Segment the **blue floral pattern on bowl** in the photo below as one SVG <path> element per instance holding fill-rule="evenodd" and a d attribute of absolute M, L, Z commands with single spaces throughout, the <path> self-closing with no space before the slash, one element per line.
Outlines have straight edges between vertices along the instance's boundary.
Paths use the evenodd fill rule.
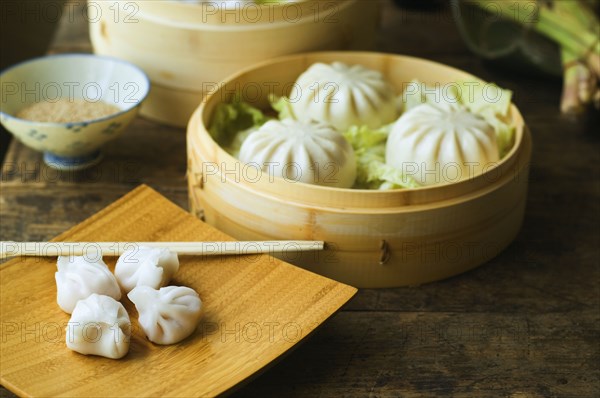
<path fill-rule="evenodd" d="M 79 123 L 67 123 L 65 127 L 75 133 L 79 133 L 89 125 L 89 123 L 83 122 Z"/>
<path fill-rule="evenodd" d="M 113 122 L 106 128 L 101 132 L 104 134 L 111 135 L 117 132 L 121 126 L 121 124 L 116 122 Z"/>

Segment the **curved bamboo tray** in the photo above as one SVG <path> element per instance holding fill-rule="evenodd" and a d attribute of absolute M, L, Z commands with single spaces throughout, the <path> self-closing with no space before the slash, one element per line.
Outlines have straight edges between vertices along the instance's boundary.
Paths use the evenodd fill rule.
<path fill-rule="evenodd" d="M 157 88 L 152 90 L 140 113 L 151 119 L 179 126 L 185 126 L 199 101 L 190 98 L 201 98 L 225 77 L 254 63 L 281 55 L 320 50 L 344 50 L 369 49 L 374 43 L 379 14 L 379 3 L 357 0 L 306 0 L 301 2 L 262 5 L 244 4 L 233 10 L 218 9 L 214 2 L 198 5 L 166 1 L 93 2 L 94 15 L 99 12 L 99 19 L 90 19 L 90 37 L 96 53 L 123 58 L 143 68 Z"/>
<path fill-rule="evenodd" d="M 474 178 L 457 183 L 408 190 L 386 191 L 371 191 L 336 189 L 290 182 L 264 175 L 257 180 L 252 176 L 244 175 L 244 165 L 228 154 L 212 139 L 206 128 L 215 106 L 222 101 L 229 101 L 236 88 L 268 82 L 279 82 L 272 91 L 278 95 L 286 94 L 283 90 L 314 62 L 340 61 L 380 70 L 399 90 L 403 83 L 416 79 L 429 84 L 450 82 L 475 78 L 467 73 L 433 62 L 410 57 L 371 53 L 333 52 L 290 56 L 267 62 L 230 77 L 221 89 L 208 96 L 192 117 L 188 126 L 189 195 L 192 210 L 210 224 L 240 240 L 279 239 L 325 240 L 331 250 L 318 254 L 291 255 L 286 260 L 315 272 L 358 287 L 388 287 L 423 284 L 458 274 L 480 265 L 497 255 L 514 239 L 521 226 L 525 208 L 531 152 L 531 137 L 517 108 L 512 106 L 511 117 L 517 128 L 515 143 L 511 151 L 497 166 Z M 254 104 L 266 108 L 268 91 L 264 90 Z"/>

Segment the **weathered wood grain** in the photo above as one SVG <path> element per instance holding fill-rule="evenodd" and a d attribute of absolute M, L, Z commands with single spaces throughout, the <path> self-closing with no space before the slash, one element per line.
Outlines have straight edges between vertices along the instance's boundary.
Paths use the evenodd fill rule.
<path fill-rule="evenodd" d="M 185 133 L 179 129 L 163 126 L 138 118 L 123 135 L 103 148 L 105 159 L 98 165 L 90 169 L 77 172 L 53 170 L 44 164 L 41 154 L 28 149 L 18 142 L 13 141 L 1 169 L 0 180 L 2 187 L 0 198 L 2 221 L 0 225 L 0 234 L 4 240 L 44 240 L 59 233 L 69 226 L 96 212 L 135 187 L 143 183 L 153 186 L 181 206 L 187 208 L 186 171 L 186 156 L 180 156 L 181 148 L 185 148 Z"/>
<path fill-rule="evenodd" d="M 283 391 L 290 397 L 348 397 L 417 397 L 428 396 L 491 397 L 590 397 L 597 388 L 598 369 L 593 362 L 599 352 L 592 348 L 597 339 L 594 311 L 577 311 L 566 317 L 562 314 L 485 313 L 422 312 L 372 312 L 360 314 L 344 311 L 322 329 L 314 338 L 271 371 L 240 392 L 239 397 L 276 396 Z M 578 327 L 574 329 L 572 324 L 577 319 Z"/>
<path fill-rule="evenodd" d="M 291 349 L 337 311 L 357 292 L 354 288 L 301 269 L 264 254 L 249 256 L 218 257 L 186 256 L 180 257 L 180 267 L 171 283 L 175 286 L 187 286 L 197 291 L 202 300 L 202 316 L 196 332 L 177 344 L 160 346 L 150 343 L 140 327 L 133 304 L 126 297 L 121 300 L 131 317 L 131 340 L 128 354 L 121 360 L 75 354 L 66 348 L 63 331 L 69 317 L 56 304 L 55 259 L 26 257 L 18 257 L 0 266 L 1 303 L 0 322 L 3 334 L 0 342 L 1 366 L 0 380 L 13 391 L 27 396 L 86 396 L 107 397 L 158 396 L 185 397 L 219 395 L 234 388 Z M 113 204 L 57 237 L 57 241 L 110 242 L 139 241 L 232 241 L 230 237 L 194 217 L 146 186 L 140 186 Z M 114 257 L 105 259 L 112 270 L 116 261 Z"/>
<path fill-rule="evenodd" d="M 288 358 L 240 391 L 236 396 L 409 397 L 423 396 L 494 397 L 591 397 L 600 395 L 599 348 L 600 328 L 600 159 L 598 127 L 600 119 L 597 113 L 575 122 L 558 114 L 561 82 L 516 74 L 478 60 L 466 50 L 446 10 L 430 13 L 405 11 L 386 4 L 379 46 L 381 50 L 430 58 L 465 70 L 514 91 L 516 103 L 531 128 L 534 144 L 528 204 L 524 226 L 516 241 L 498 257 L 478 269 L 452 279 L 415 288 L 364 290 L 335 318 Z M 186 205 L 184 134 L 140 120 L 108 150 L 103 168 L 136 158 L 144 168 L 129 181 L 73 182 L 36 182 L 17 174 L 0 182 L 1 239 L 48 239 L 105 206 L 135 184 L 146 182 L 182 206 Z M 56 38 L 59 51 L 86 47 L 86 24 L 74 23 Z M 40 156 L 13 142 L 7 161 L 24 162 L 30 167 Z"/>

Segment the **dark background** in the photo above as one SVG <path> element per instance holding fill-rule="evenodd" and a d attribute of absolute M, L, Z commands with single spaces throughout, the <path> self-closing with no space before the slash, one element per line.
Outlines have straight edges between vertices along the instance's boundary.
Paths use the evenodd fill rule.
<path fill-rule="evenodd" d="M 64 0 L 19 0 L 21 9 L 28 11 L 16 17 L 9 11 L 16 2 L 15 0 L 0 0 L 0 70 L 3 70 L 9 66 L 27 59 L 44 55 L 47 51 L 58 23 L 50 18 L 41 18 L 38 12 L 43 2 L 47 8 L 49 3 L 53 3 L 58 7 L 63 7 Z M 0 161 L 3 161 L 11 136 L 4 128 L 0 126 Z"/>

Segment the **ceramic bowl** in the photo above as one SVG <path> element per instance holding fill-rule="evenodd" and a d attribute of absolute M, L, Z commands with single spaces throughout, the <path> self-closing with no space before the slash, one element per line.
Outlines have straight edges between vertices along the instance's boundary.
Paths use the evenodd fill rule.
<path fill-rule="evenodd" d="M 63 54 L 38 58 L 23 62 L 7 69 L 0 74 L 0 82 L 2 87 L 0 117 L 1 124 L 26 146 L 44 153 L 44 161 L 51 167 L 58 169 L 82 169 L 97 163 L 101 158 L 100 148 L 103 144 L 118 137 L 135 117 L 141 104 L 149 93 L 150 82 L 142 70 L 130 63 L 118 59 L 88 54 Z M 102 101 L 116 106 L 120 111 L 108 116 L 96 119 L 66 123 L 38 122 L 15 117 L 21 109 L 40 101 L 56 102 L 59 98 L 80 99 L 91 102 Z"/>

